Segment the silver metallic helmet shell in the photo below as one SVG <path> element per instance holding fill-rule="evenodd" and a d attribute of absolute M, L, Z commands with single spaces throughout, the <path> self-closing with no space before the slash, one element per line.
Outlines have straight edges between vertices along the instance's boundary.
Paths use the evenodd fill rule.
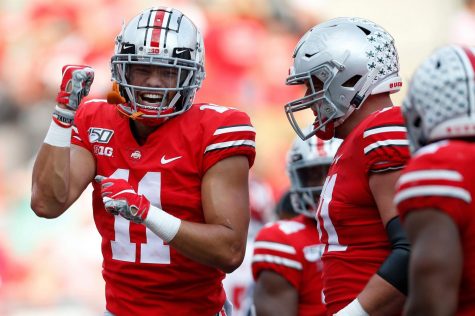
<path fill-rule="evenodd" d="M 111 60 L 112 80 L 118 83 L 121 94 L 128 102 L 120 105 L 121 109 L 128 114 L 133 114 L 137 112 L 144 112 L 143 118 L 159 118 L 175 116 L 189 109 L 193 102 L 196 92 L 201 86 L 202 82 L 205 77 L 204 62 L 205 51 L 202 36 L 192 21 L 176 9 L 164 7 L 153 7 L 143 11 L 133 18 L 125 25 L 115 41 L 115 53 Z M 177 69 L 178 79 L 175 88 L 133 86 L 128 81 L 128 67 L 133 64 L 144 64 Z M 140 90 L 163 95 L 163 99 L 154 106 L 140 104 L 137 99 L 137 94 Z M 174 98 L 169 97 L 171 92 L 177 92 Z"/>
<path fill-rule="evenodd" d="M 296 137 L 287 155 L 287 171 L 290 178 L 291 184 L 290 192 L 292 205 L 295 211 L 312 218 L 315 216 L 318 204 L 318 199 L 321 193 L 328 170 L 339 147 L 342 141 L 336 138 L 326 141 L 322 141 L 316 137 L 312 137 L 304 141 L 300 138 Z M 306 131 L 312 128 L 310 126 Z"/>
<path fill-rule="evenodd" d="M 307 95 L 286 105 L 285 110 L 291 124 L 299 136 L 303 139 L 310 137 L 329 123 L 338 119 L 343 120 L 356 108 L 360 107 L 369 95 L 387 92 L 393 93 L 399 91 L 402 83 L 398 74 L 399 70 L 398 56 L 392 36 L 381 27 L 373 22 L 359 18 L 340 17 L 317 25 L 311 29 L 301 38 L 296 47 L 293 56 L 294 61 L 286 81 L 287 85 L 307 84 L 309 89 Z M 313 107 L 316 116 L 315 127 L 308 134 L 304 134 L 293 113 Z M 313 84 L 312 76 L 323 84 L 323 89 L 319 89 Z"/>
<path fill-rule="evenodd" d="M 475 80 L 474 76 L 475 56 L 475 48 L 450 45 L 438 49 L 421 64 L 414 74 L 409 86 L 408 93 L 403 103 L 403 113 L 407 127 L 412 152 L 429 143 L 441 139 L 461 137 L 475 137 Z"/>

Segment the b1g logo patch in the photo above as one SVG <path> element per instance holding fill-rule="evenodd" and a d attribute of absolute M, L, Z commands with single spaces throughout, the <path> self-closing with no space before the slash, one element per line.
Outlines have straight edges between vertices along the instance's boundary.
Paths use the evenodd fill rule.
<path fill-rule="evenodd" d="M 93 149 L 95 154 L 99 156 L 103 156 L 112 157 L 113 155 L 113 148 L 99 145 L 94 145 Z"/>
<path fill-rule="evenodd" d="M 107 144 L 113 136 L 114 132 L 113 130 L 106 129 L 102 128 L 92 127 L 88 130 L 89 137 L 89 141 L 91 144 L 96 143 L 100 143 Z"/>

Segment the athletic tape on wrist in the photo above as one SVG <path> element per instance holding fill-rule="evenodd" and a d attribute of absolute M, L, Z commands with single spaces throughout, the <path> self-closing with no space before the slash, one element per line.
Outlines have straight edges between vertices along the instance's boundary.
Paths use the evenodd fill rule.
<path fill-rule="evenodd" d="M 69 127 L 73 125 L 75 113 L 74 111 L 62 108 L 57 105 L 56 105 L 55 109 L 53 113 L 53 121 L 57 124 L 62 127 Z"/>
<path fill-rule="evenodd" d="M 52 121 L 49 128 L 45 138 L 44 143 L 57 147 L 70 147 L 71 143 L 71 141 L 72 127 L 62 127 L 53 121 Z"/>
<path fill-rule="evenodd" d="M 333 315 L 338 316 L 369 316 L 369 314 L 364 310 L 362 306 L 359 302 L 358 298 L 357 298 L 352 301 L 352 302 L 342 309 L 335 314 Z"/>
<path fill-rule="evenodd" d="M 147 216 L 143 223 L 148 228 L 163 240 L 168 243 L 174 238 L 178 231 L 181 225 L 181 220 L 173 215 L 167 213 L 159 208 L 151 205 Z"/>

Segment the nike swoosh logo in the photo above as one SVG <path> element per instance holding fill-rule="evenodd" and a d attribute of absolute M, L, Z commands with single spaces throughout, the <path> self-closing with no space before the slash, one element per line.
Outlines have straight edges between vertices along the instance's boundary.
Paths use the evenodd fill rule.
<path fill-rule="evenodd" d="M 161 164 L 167 164 L 178 159 L 182 158 L 182 156 L 175 157 L 168 159 L 165 158 L 165 156 L 166 155 L 162 156 L 161 160 Z"/>
<path fill-rule="evenodd" d="M 181 54 L 186 51 L 187 51 L 187 49 L 179 50 L 177 48 L 176 53 L 177 54 Z"/>

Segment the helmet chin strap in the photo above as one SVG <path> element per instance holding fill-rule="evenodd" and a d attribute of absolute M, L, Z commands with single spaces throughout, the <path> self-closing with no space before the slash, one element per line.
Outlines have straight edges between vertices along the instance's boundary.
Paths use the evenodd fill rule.
<path fill-rule="evenodd" d="M 112 91 L 110 91 L 107 95 L 107 102 L 110 104 L 122 104 L 127 102 L 125 98 L 120 94 L 118 83 L 115 80 L 112 85 Z"/>
<path fill-rule="evenodd" d="M 350 107 L 346 113 L 345 114 L 345 115 L 335 120 L 334 125 L 334 127 L 337 127 L 341 125 L 356 109 L 354 106 L 350 106 Z"/>

